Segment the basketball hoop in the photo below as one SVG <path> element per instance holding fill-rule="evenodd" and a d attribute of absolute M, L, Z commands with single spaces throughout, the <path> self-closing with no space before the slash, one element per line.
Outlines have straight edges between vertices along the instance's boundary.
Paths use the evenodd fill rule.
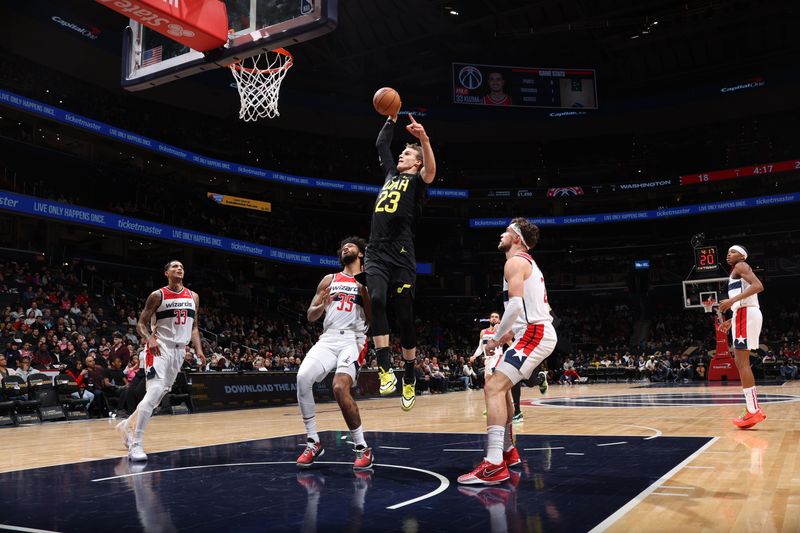
<path fill-rule="evenodd" d="M 716 300 L 712 299 L 708 298 L 710 299 L 702 300 L 701 302 L 702 306 L 704 309 L 705 313 L 712 313 L 713 309 L 713 307 L 716 303 Z"/>
<path fill-rule="evenodd" d="M 255 121 L 261 118 L 274 118 L 280 115 L 277 108 L 281 83 L 288 70 L 293 64 L 293 57 L 286 49 L 280 48 L 275 50 L 266 52 L 234 62 L 229 67 L 236 82 L 241 104 L 239 116 L 243 121 Z"/>

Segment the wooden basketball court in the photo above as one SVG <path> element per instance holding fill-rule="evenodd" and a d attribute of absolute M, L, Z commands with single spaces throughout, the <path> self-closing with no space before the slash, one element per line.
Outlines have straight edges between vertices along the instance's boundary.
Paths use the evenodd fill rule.
<path fill-rule="evenodd" d="M 800 396 L 800 381 L 758 388 L 768 419 L 751 430 L 738 430 L 729 420 L 738 415 L 744 403 L 719 403 L 725 398 L 731 401 L 742 394 L 738 385 L 649 387 L 644 384 L 600 384 L 568 386 L 553 385 L 544 397 L 536 390 L 523 388 L 524 422 L 515 426 L 520 438 L 531 435 L 614 437 L 597 446 L 614 446 L 613 456 L 633 465 L 641 460 L 626 443 L 670 437 L 714 437 L 633 497 L 593 527 L 611 531 L 800 531 L 800 414 L 796 406 Z M 125 454 L 111 419 L 41 424 L 0 430 L 4 453 L 0 459 L 0 473 L 16 472 L 14 482 L 24 494 L 26 484 L 42 483 L 33 473 L 44 467 L 122 458 Z M 297 406 L 154 417 L 144 443 L 147 454 L 168 457 L 178 450 L 294 435 L 301 439 L 304 430 Z M 360 401 L 364 430 L 371 432 L 410 432 L 430 434 L 478 434 L 474 443 L 484 442 L 485 421 L 482 390 L 420 396 L 411 414 L 400 411 L 397 398 Z M 346 435 L 346 427 L 334 402 L 318 405 L 319 431 L 334 430 Z M 9 501 L 0 529 L 25 530 L 26 524 L 15 518 L 14 503 Z M 480 451 L 465 450 L 456 459 L 465 472 L 482 458 Z M 535 476 L 538 462 L 532 461 L 515 493 L 533 490 L 524 478 Z M 568 498 L 554 504 L 561 516 L 584 512 L 572 506 Z M 592 477 L 591 466 L 569 474 L 579 488 L 583 477 Z M 489 531 L 490 520 L 482 510 L 473 520 Z M 570 455 L 569 447 L 552 447 L 552 461 L 562 454 Z M 376 462 L 388 460 L 390 445 L 386 451 L 376 450 Z M 520 450 L 523 459 L 532 459 L 541 452 Z M 301 448 L 288 447 L 286 458 L 295 456 Z M 541 530 L 552 530 L 558 519 L 549 521 Z M 457 490 L 455 478 L 451 476 L 448 492 Z M 386 470 L 376 467 L 374 476 L 377 481 Z M 414 468 L 414 454 L 403 463 Z M 555 405 L 538 405 L 543 398 Z M 575 406 L 585 401 L 593 407 Z M 614 407 L 593 406 L 606 403 Z M 435 508 L 435 499 L 427 503 Z"/>

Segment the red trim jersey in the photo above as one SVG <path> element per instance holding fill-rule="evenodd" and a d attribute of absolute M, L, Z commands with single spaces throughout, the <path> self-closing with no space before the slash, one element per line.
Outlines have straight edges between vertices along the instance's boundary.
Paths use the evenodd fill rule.
<path fill-rule="evenodd" d="M 481 345 L 485 346 L 488 342 L 488 341 L 494 338 L 496 332 L 496 328 L 486 328 L 480 332 Z M 492 356 L 497 356 L 502 355 L 503 351 L 503 346 L 497 346 L 492 353 L 485 354 L 487 357 Z"/>
<path fill-rule="evenodd" d="M 366 319 L 363 307 L 363 300 L 359 290 L 359 286 L 354 277 L 344 273 L 340 272 L 335 274 L 330 286 L 331 302 L 326 308 L 323 326 L 324 331 L 333 330 L 350 330 L 360 334 L 366 332 Z"/>
<path fill-rule="evenodd" d="M 735 278 L 731 275 L 728 281 L 728 298 L 732 298 L 744 292 L 750 285 L 744 278 Z M 759 307 L 758 295 L 754 294 L 736 302 L 732 305 L 731 309 L 735 311 L 741 307 Z"/>
<path fill-rule="evenodd" d="M 552 321 L 543 274 L 531 256 L 526 253 L 517 253 L 512 257 L 520 257 L 528 261 L 532 268 L 530 276 L 524 281 L 523 290 L 523 312 L 519 314 L 512 328 L 515 334 L 526 329 L 529 324 L 551 323 Z M 503 278 L 503 292 L 504 306 L 507 307 L 509 298 L 508 293 L 508 281 Z"/>
<path fill-rule="evenodd" d="M 187 288 L 177 292 L 163 286 L 160 290 L 161 296 L 161 302 L 151 320 L 152 331 L 159 340 L 180 344 L 189 344 L 196 315 L 196 308 L 192 291 Z"/>

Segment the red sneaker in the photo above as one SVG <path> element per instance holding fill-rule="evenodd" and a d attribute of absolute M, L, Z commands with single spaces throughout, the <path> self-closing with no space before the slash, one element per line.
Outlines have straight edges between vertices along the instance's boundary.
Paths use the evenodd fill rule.
<path fill-rule="evenodd" d="M 520 456 L 516 447 L 513 447 L 509 450 L 503 452 L 503 459 L 507 467 L 511 467 L 519 465 L 522 463 Z"/>
<path fill-rule="evenodd" d="M 355 448 L 356 458 L 353 465 L 353 469 L 356 471 L 368 470 L 372 468 L 374 457 L 371 448 Z"/>
<path fill-rule="evenodd" d="M 766 415 L 760 407 L 755 413 L 750 413 L 745 409 L 744 414 L 740 417 L 736 418 L 732 420 L 733 424 L 742 429 L 746 429 L 750 428 L 766 419 Z"/>
<path fill-rule="evenodd" d="M 316 459 L 324 454 L 324 449 L 320 443 L 309 439 L 305 449 L 297 459 L 296 464 L 300 467 L 309 467 Z"/>
<path fill-rule="evenodd" d="M 484 459 L 474 470 L 459 477 L 457 481 L 462 484 L 478 484 L 493 485 L 498 484 L 509 479 L 509 472 L 505 462 L 498 465 L 490 462 Z"/>

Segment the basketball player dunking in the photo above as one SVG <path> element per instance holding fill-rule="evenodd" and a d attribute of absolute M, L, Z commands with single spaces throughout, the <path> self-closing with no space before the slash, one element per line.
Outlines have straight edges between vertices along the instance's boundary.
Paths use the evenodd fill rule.
<path fill-rule="evenodd" d="M 746 402 L 746 411 L 739 417 L 732 420 L 738 428 L 747 429 L 766 419 L 765 414 L 758 403 L 754 377 L 750 364 L 750 350 L 758 349 L 762 320 L 757 294 L 764 290 L 763 285 L 746 262 L 748 254 L 744 246 L 732 245 L 727 254 L 727 262 L 732 268 L 728 284 L 728 298 L 720 302 L 719 308 L 720 312 L 733 311 L 733 317 L 720 324 L 720 330 L 727 333 L 733 328 L 733 344 L 736 362 Z"/>
<path fill-rule="evenodd" d="M 172 260 L 164 266 L 164 274 L 168 281 L 168 285 L 152 292 L 148 297 L 137 324 L 137 332 L 146 344 L 145 368 L 146 382 L 146 392 L 136 410 L 136 415 L 130 417 L 118 425 L 117 429 L 128 446 L 128 458 L 132 461 L 146 461 L 147 457 L 143 450 L 142 444 L 145 428 L 154 410 L 172 386 L 184 360 L 186 345 L 191 341 L 197 356 L 204 366 L 205 359 L 197 323 L 197 318 L 199 311 L 199 295 L 183 286 L 184 268 L 180 261 Z M 132 438 L 128 433 L 131 423 L 134 431 Z"/>
<path fill-rule="evenodd" d="M 319 284 L 307 312 L 307 317 L 310 322 L 316 321 L 324 314 L 323 332 L 301 363 L 297 377 L 297 396 L 307 435 L 307 446 L 295 463 L 301 467 L 308 467 L 325 452 L 317 432 L 313 384 L 322 381 L 334 368 L 333 393 L 351 433 L 355 448 L 356 457 L 353 467 L 355 471 L 371 469 L 373 462 L 373 455 L 365 440 L 358 407 L 351 394 L 351 389 L 356 381 L 359 369 L 364 365 L 367 346 L 366 325 L 370 312 L 370 300 L 366 288 L 355 280 L 355 275 L 362 273 L 362 262 L 366 245 L 363 239 L 356 237 L 348 237 L 341 242 L 338 254 L 343 270 L 338 273 L 326 275 Z"/>
<path fill-rule="evenodd" d="M 373 319 L 371 325 L 371 332 L 377 353 L 381 394 L 391 394 L 396 388 L 397 380 L 392 370 L 389 342 L 390 329 L 387 317 L 387 301 L 391 290 L 404 361 L 404 374 L 401 404 L 403 410 L 409 411 L 415 403 L 415 385 L 414 364 L 416 357 L 416 336 L 413 313 L 413 302 L 416 274 L 414 243 L 415 230 L 426 195 L 427 186 L 435 179 L 436 164 L 430 140 L 423 126 L 410 115 L 411 123 L 405 127 L 421 144 L 407 144 L 395 165 L 390 148 L 397 115 L 388 118 L 379 134 L 376 145 L 385 181 L 374 206 L 369 243 L 366 250 L 365 267 L 367 283 L 372 301 Z"/>
<path fill-rule="evenodd" d="M 496 347 L 513 338 L 510 349 L 506 350 L 494 370 L 494 376 L 486 383 L 485 392 L 487 407 L 487 454 L 483 461 L 472 471 L 459 477 L 458 482 L 464 484 L 496 484 L 509 479 L 508 463 L 514 464 L 514 459 L 519 462 L 519 456 L 511 441 L 511 433 L 507 431 L 512 421 L 507 394 L 515 384 L 530 377 L 534 370 L 555 348 L 557 337 L 553 326 L 543 275 L 528 252 L 538 244 L 539 228 L 524 218 L 515 218 L 502 235 L 498 248 L 506 257 L 503 283 L 505 306 L 505 312 L 493 338 L 489 340 L 485 346 L 486 353 L 491 353 Z"/>

